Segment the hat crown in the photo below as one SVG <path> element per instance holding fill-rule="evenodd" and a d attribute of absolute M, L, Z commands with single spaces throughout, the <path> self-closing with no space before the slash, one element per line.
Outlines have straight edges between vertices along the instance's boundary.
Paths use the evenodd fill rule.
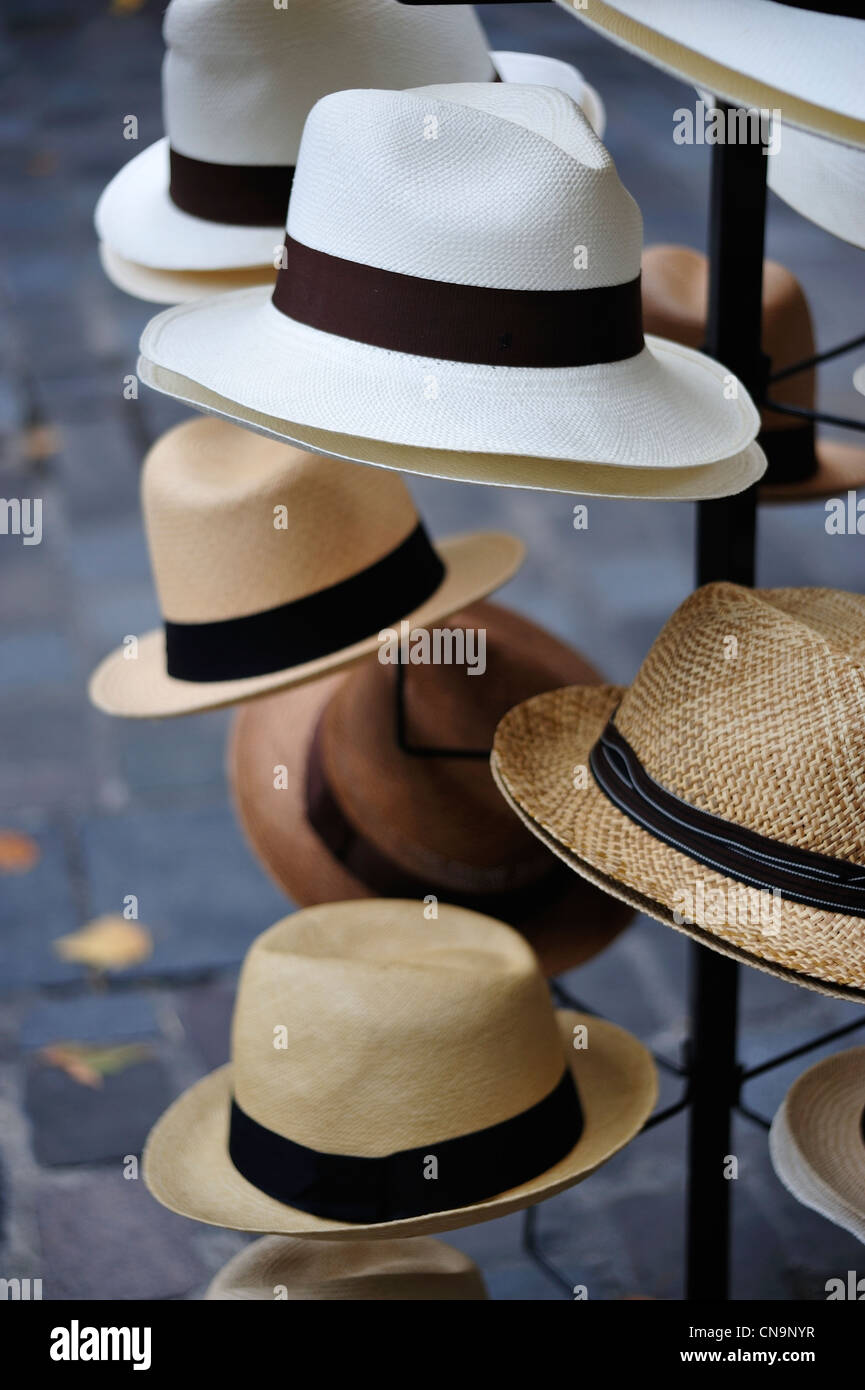
<path fill-rule="evenodd" d="M 218 163 L 255 164 L 294 164 L 306 114 L 317 100 L 330 91 L 357 85 L 409 87 L 425 81 L 488 81 L 493 71 L 480 24 L 469 6 L 410 8 L 392 0 L 288 0 L 279 8 L 270 0 L 171 0 L 163 23 L 167 49 L 163 69 L 164 125 L 172 146 L 186 156 Z"/>
<path fill-rule="evenodd" d="M 417 527 L 419 517 L 400 474 L 315 455 L 262 437 L 214 419 L 194 419 L 164 434 L 147 455 L 142 475 L 142 504 L 155 583 L 163 617 L 177 623 L 213 622 L 262 612 L 317 592 L 361 572 L 397 547 Z"/>
<path fill-rule="evenodd" d="M 785 589 L 754 591 L 719 582 L 696 591 L 669 620 L 621 701 L 614 720 L 651 777 L 687 803 L 773 840 L 865 865 L 865 597 L 826 589 Z"/>
<path fill-rule="evenodd" d="M 613 162 L 576 102 L 563 92 L 550 88 L 488 83 L 424 88 L 409 92 L 343 90 L 322 99 L 311 111 L 304 133 L 288 216 L 289 236 L 318 251 L 385 270 L 441 282 L 526 290 L 577 290 L 628 283 L 639 275 L 642 223 L 638 207 L 622 185 Z"/>
<path fill-rule="evenodd" d="M 421 902 L 371 900 L 310 908 L 283 920 L 252 943 L 239 982 L 232 1036 L 234 1094 L 239 1106 L 262 1126 L 311 1148 L 359 1156 L 379 1156 L 470 1133 L 504 1121 L 545 1098 L 561 1078 L 564 1062 L 559 1032 L 537 961 L 524 939 L 508 927 L 474 912 L 439 904 L 437 919 L 427 920 Z"/>

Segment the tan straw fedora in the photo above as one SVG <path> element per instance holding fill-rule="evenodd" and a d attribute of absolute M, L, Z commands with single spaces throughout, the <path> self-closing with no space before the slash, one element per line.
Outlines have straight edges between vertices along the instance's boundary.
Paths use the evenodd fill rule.
<path fill-rule="evenodd" d="M 820 1060 L 793 1083 L 775 1117 L 769 1135 L 770 1154 L 777 1176 L 798 1201 L 865 1241 L 865 1045 Z"/>
<path fill-rule="evenodd" d="M 372 897 L 434 897 L 493 915 L 518 928 L 527 937 L 548 976 L 577 967 L 608 946 L 634 916 L 626 906 L 572 874 L 530 834 L 497 793 L 486 758 L 421 757 L 401 749 L 396 739 L 396 668 L 369 657 L 352 671 L 244 705 L 236 714 L 229 746 L 229 775 L 235 808 L 251 847 L 279 886 L 299 905 Z M 598 684 L 600 677 L 579 654 L 530 621 L 498 605 L 482 601 L 449 618 L 439 637 L 483 634 L 485 650 L 484 673 L 469 674 L 467 666 L 442 663 L 408 668 L 405 686 L 406 735 L 412 748 L 489 749 L 498 719 L 517 701 L 564 684 Z"/>
<path fill-rule="evenodd" d="M 691 349 L 643 334 L 639 287 L 642 224 L 639 210 L 578 104 L 559 89 L 517 84 L 468 83 L 407 91 L 355 90 L 331 94 L 317 103 L 307 121 L 290 202 L 283 260 L 275 288 L 242 290 L 173 307 L 153 318 L 142 335 L 139 373 L 145 384 L 281 440 L 358 461 L 479 483 L 639 497 L 712 497 L 742 490 L 762 476 L 766 459 L 754 441 L 760 419 L 753 402 L 722 365 Z"/>
<path fill-rule="evenodd" d="M 857 146 L 865 146 L 865 93 L 861 77 L 865 60 L 865 28 L 861 0 L 726 0 L 720 5 L 717 0 L 557 0 L 564 9 L 625 48 L 679 78 L 737 105 L 782 110 L 785 123 Z"/>
<path fill-rule="evenodd" d="M 696 591 L 668 621 L 630 687 L 570 688 L 539 696 L 508 712 L 497 731 L 491 765 L 501 790 L 530 827 L 578 872 L 641 910 L 726 954 L 824 993 L 865 1000 L 865 791 L 860 776 L 865 750 L 865 597 L 823 589 L 750 590 L 718 582 Z"/>
<path fill-rule="evenodd" d="M 429 1234 L 489 1220 L 543 1200 L 585 1178 L 636 1135 L 653 1107 L 658 1086 L 654 1063 L 641 1042 L 609 1022 L 570 1012 L 555 1013 L 535 956 L 521 935 L 489 917 L 440 904 L 436 916 L 420 901 L 369 900 L 312 907 L 281 921 L 253 942 L 241 971 L 232 1030 L 232 1062 L 188 1089 L 162 1116 L 148 1138 L 143 1158 L 144 1181 L 160 1203 L 190 1218 L 235 1229 L 324 1239 Z"/>
<path fill-rule="evenodd" d="M 205 1296 L 206 1300 L 233 1301 L 479 1301 L 489 1297 L 480 1271 L 468 1255 L 432 1237 L 369 1241 L 313 1242 L 282 1236 L 268 1236 L 255 1241 L 234 1257 L 213 1279 Z"/>
<path fill-rule="evenodd" d="M 161 717 L 205 710 L 320 677 L 376 650 L 378 630 L 408 617 L 413 624 L 433 622 L 503 584 L 522 563 L 523 544 L 511 535 L 487 532 L 448 539 L 433 547 L 403 481 L 397 475 L 340 463 L 264 439 L 223 422 L 196 418 L 165 433 L 152 448 L 143 467 L 142 500 L 155 581 L 165 625 L 109 654 L 90 678 L 89 697 L 104 712 L 131 717 Z"/>
<path fill-rule="evenodd" d="M 865 485 L 865 447 L 815 437 L 814 422 L 768 410 L 763 410 L 760 441 L 769 465 L 760 486 L 760 501 L 806 501 L 840 495 Z M 708 300 L 708 260 L 701 252 L 679 245 L 658 245 L 645 249 L 642 264 L 643 313 L 646 330 L 698 348 L 704 343 Z M 805 293 L 793 273 L 775 262 L 765 261 L 763 283 L 763 349 L 774 372 L 813 357 L 816 352 L 812 322 Z M 775 400 L 796 407 L 814 409 L 816 380 L 813 366 L 770 388 Z"/>

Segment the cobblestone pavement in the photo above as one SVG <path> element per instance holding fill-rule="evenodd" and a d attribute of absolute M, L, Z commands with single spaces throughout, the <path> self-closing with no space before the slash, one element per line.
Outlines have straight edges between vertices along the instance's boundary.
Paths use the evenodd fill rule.
<path fill-rule="evenodd" d="M 90 218 L 98 192 L 130 152 L 120 133 L 124 114 L 137 114 L 142 146 L 159 137 L 159 5 L 86 0 L 7 0 L 0 58 L 5 93 L 0 128 L 5 213 L 0 345 L 0 493 L 44 499 L 44 535 L 38 547 L 0 536 L 0 831 L 20 830 L 38 846 L 38 863 L 0 880 L 0 1163 L 3 1172 L 0 1276 L 42 1278 L 44 1298 L 193 1298 L 246 1237 L 198 1226 L 164 1211 L 121 1169 L 167 1101 L 225 1057 L 235 972 L 252 938 L 287 910 L 242 843 L 227 801 L 222 765 L 228 716 L 220 713 L 159 724 L 107 720 L 86 705 L 85 682 L 92 665 L 126 633 L 143 631 L 157 620 L 137 502 L 137 471 L 149 441 L 184 413 L 155 393 L 127 402 L 121 394 L 149 308 L 111 288 L 100 272 Z M 571 499 L 420 480 L 412 488 L 435 533 L 480 524 L 512 528 L 529 542 L 529 562 L 504 599 L 582 646 L 613 680 L 628 680 L 662 622 L 693 584 L 693 507 L 592 501 L 588 532 L 573 531 Z M 684 1122 L 679 1118 L 648 1133 L 586 1183 L 541 1207 L 537 1227 L 547 1257 L 594 1298 L 681 1298 Z M 607 100 L 609 147 L 645 215 L 646 239 L 703 244 L 709 152 L 673 146 L 672 111 L 694 95 L 593 36 L 554 6 L 524 5 L 480 8 L 495 46 L 553 52 L 578 62 Z M 735 1297 L 821 1298 L 825 1279 L 862 1263 L 859 1243 L 793 1202 L 772 1175 L 763 1131 L 743 1121 L 735 1133 Z M 643 920 L 569 984 L 581 998 L 670 1054 L 682 1036 L 686 1012 L 687 947 L 676 934 Z M 771 198 L 769 252 L 796 270 L 813 301 L 822 344 L 861 330 L 855 287 L 862 255 L 813 229 Z M 760 518 L 759 581 L 863 587 L 862 539 L 826 536 L 821 505 L 766 511 Z M 855 1009 L 748 971 L 743 984 L 743 1057 L 751 1063 L 855 1016 Z M 153 954 L 139 964 L 100 975 L 59 957 L 54 942 L 102 914 L 117 913 L 130 893 L 154 938 Z M 522 1251 L 520 1217 L 509 1217 L 451 1237 L 479 1261 L 496 1299 L 556 1299 L 562 1292 Z M 852 363 L 843 358 L 823 373 L 823 405 L 852 415 L 861 401 L 849 387 Z M 770 1115 L 801 1062 L 752 1086 L 750 1104 Z M 2 834 L 0 861 L 10 868 L 16 844 Z M 76 1070 L 83 1056 L 101 1085 Z"/>

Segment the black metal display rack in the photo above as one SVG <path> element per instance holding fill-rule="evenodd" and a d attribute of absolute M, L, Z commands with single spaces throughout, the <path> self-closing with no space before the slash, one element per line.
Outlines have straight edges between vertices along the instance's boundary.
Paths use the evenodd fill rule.
<path fill-rule="evenodd" d="M 731 1185 L 724 1164 L 731 1150 L 733 1116 L 737 1113 L 768 1130 L 771 1121 L 743 1104 L 742 1090 L 750 1080 L 864 1027 L 865 1017 L 814 1038 L 749 1070 L 738 1061 L 738 962 L 700 944 L 691 943 L 690 950 L 690 1020 L 681 1063 L 655 1055 L 658 1066 L 682 1079 L 682 1093 L 675 1103 L 651 1116 L 646 1129 L 689 1110 L 687 1181 L 685 1297 L 689 1301 L 723 1301 L 730 1297 Z M 709 299 L 705 351 L 736 375 L 758 405 L 771 404 L 773 410 L 859 430 L 865 428 L 862 422 L 799 407 L 788 407 L 769 400 L 769 385 L 865 343 L 865 334 L 772 375 L 761 347 L 762 293 L 765 232 L 767 157 L 760 143 L 713 145 L 708 229 Z M 752 587 L 755 581 L 757 485 L 738 495 L 698 504 L 696 584 L 725 580 Z M 538 1230 L 538 1208 L 530 1208 L 524 1215 L 523 1242 L 531 1258 L 572 1297 L 574 1284 L 545 1256 Z M 397 738 L 402 751 L 419 756 L 487 756 L 481 751 L 414 748 L 407 738 L 403 704 L 405 672 L 397 670 Z M 590 1014 L 594 1011 L 554 981 L 552 989 L 560 1003 Z"/>

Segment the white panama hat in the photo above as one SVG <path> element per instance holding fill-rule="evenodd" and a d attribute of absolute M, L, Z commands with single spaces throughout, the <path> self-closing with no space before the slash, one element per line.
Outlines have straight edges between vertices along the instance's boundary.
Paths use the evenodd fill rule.
<path fill-rule="evenodd" d="M 488 53 L 483 31 L 470 6 L 408 8 L 393 0 L 291 0 L 279 9 L 267 0 L 173 0 L 166 11 L 163 92 L 165 137 L 141 151 L 120 170 L 101 195 L 94 214 L 104 270 L 120 289 L 156 303 L 175 303 L 236 287 L 254 270 L 253 283 L 273 282 L 291 182 L 306 114 L 320 97 L 345 87 L 409 87 L 439 81 L 519 81 L 557 85 L 583 104 L 595 128 L 602 134 L 605 115 L 600 97 L 568 63 L 532 54 Z"/>
<path fill-rule="evenodd" d="M 266 434 L 361 462 L 471 481 L 627 495 L 669 495 L 667 474 L 685 473 L 681 497 L 735 493 L 761 477 L 766 461 L 755 441 L 760 416 L 744 388 L 718 362 L 682 345 L 643 336 L 640 315 L 641 216 L 605 149 L 576 103 L 559 90 L 510 84 L 461 84 L 402 92 L 365 90 L 334 93 L 316 104 L 307 121 L 290 203 L 284 262 L 275 289 L 244 290 L 174 307 L 151 319 L 141 339 L 140 375 L 147 384 Z M 708 464 L 722 468 L 723 481 L 709 473 L 701 493 L 698 474 Z M 609 488 L 597 473 L 619 475 Z"/>
<path fill-rule="evenodd" d="M 865 147 L 865 27 L 860 0 L 726 0 L 720 5 L 717 0 L 557 0 L 565 10 L 624 47 L 670 73 L 734 104 L 782 111 L 784 122 L 856 146 Z"/>
<path fill-rule="evenodd" d="M 794 1082 L 774 1118 L 769 1137 L 770 1154 L 777 1176 L 796 1199 L 865 1242 L 865 1047 L 860 1046 L 820 1060 Z"/>
<path fill-rule="evenodd" d="M 808 220 L 839 238 L 865 249 L 865 150 L 855 149 L 796 129 L 782 123 L 778 150 L 767 157 L 767 184 L 777 196 Z"/>

